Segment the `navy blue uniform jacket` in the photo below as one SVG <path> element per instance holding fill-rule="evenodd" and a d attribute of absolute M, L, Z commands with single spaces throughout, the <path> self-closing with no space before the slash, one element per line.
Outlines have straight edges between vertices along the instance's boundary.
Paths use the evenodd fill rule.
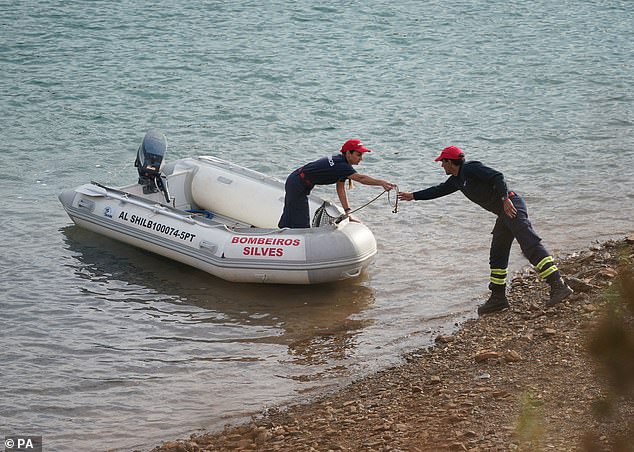
<path fill-rule="evenodd" d="M 345 180 L 349 176 L 357 171 L 348 163 L 343 154 L 337 154 L 329 157 L 323 157 L 317 160 L 304 165 L 300 170 L 304 173 L 311 185 L 326 185 Z"/>
<path fill-rule="evenodd" d="M 503 211 L 502 200 L 508 196 L 508 188 L 502 173 L 484 165 L 478 161 L 469 161 L 462 164 L 459 174 L 456 176 L 451 176 L 444 182 L 438 185 L 412 193 L 415 200 L 428 200 L 438 198 L 455 192 L 459 190 L 470 200 L 487 210 L 499 216 Z"/>
<path fill-rule="evenodd" d="M 324 157 L 299 168 L 289 175 L 285 184 L 285 201 L 283 211 L 278 224 L 279 228 L 306 228 L 310 227 L 308 195 L 315 185 L 322 185 L 331 184 L 344 180 L 357 171 L 348 163 L 343 154 L 338 154 L 328 157 Z"/>

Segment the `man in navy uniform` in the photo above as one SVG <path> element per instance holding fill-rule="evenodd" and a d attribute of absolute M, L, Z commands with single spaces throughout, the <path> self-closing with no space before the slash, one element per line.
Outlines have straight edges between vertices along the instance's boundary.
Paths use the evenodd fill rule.
<path fill-rule="evenodd" d="M 415 192 L 399 192 L 399 199 L 404 201 L 434 199 L 460 191 L 469 199 L 497 216 L 490 249 L 490 284 L 491 296 L 486 302 L 478 307 L 478 315 L 499 311 L 510 307 L 506 294 L 506 284 L 508 273 L 508 262 L 513 239 L 517 240 L 524 255 L 539 273 L 540 278 L 550 284 L 550 296 L 545 306 L 553 306 L 561 302 L 574 292 L 564 282 L 553 258 L 543 245 L 541 239 L 534 230 L 529 220 L 525 201 L 516 193 L 509 190 L 502 173 L 477 161 L 466 161 L 463 151 L 454 145 L 444 148 L 435 161 L 441 161 L 446 174 L 450 176 L 444 183 Z"/>
<path fill-rule="evenodd" d="M 396 187 L 392 183 L 365 175 L 357 173 L 353 166 L 358 164 L 362 161 L 364 153 L 370 152 L 359 139 L 350 139 L 343 144 L 339 154 L 321 158 L 305 165 L 292 172 L 288 177 L 285 184 L 285 202 L 283 212 L 278 224 L 279 228 L 310 228 L 310 220 L 308 196 L 315 185 L 336 184 L 336 189 L 341 205 L 347 215 L 351 209 L 349 205 L 345 188 L 345 180 L 349 179 L 367 185 L 381 186 L 388 191 Z"/>

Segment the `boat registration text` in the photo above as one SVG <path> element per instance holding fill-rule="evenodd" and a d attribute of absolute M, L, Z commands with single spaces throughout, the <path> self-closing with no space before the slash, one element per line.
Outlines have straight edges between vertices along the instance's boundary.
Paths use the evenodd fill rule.
<path fill-rule="evenodd" d="M 127 211 L 121 211 L 118 217 L 119 219 L 163 234 L 169 236 L 174 237 L 187 242 L 192 242 L 196 235 L 192 233 L 143 217 L 134 214 L 128 215 Z"/>

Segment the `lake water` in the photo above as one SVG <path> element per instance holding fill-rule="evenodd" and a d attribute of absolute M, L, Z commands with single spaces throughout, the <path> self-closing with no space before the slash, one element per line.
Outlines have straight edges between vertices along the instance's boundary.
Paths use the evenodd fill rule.
<path fill-rule="evenodd" d="M 429 345 L 437 334 L 472 316 L 487 294 L 489 234 L 495 218 L 458 194 L 434 201 L 402 204 L 394 215 L 384 196 L 357 213 L 378 238 L 379 255 L 361 280 L 316 287 L 291 287 L 230 284 L 193 269 L 75 228 L 56 199 L 60 191 L 93 180 L 116 186 L 136 180 L 135 152 L 148 128 L 162 128 L 169 141 L 167 160 L 206 153 L 281 178 L 305 162 L 336 152 L 346 139 L 359 136 L 374 152 L 366 156 L 358 171 L 398 183 L 400 190 L 411 191 L 441 182 L 446 176 L 433 158 L 448 144 L 459 145 L 468 155 L 504 172 L 511 188 L 525 196 L 534 225 L 553 254 L 565 255 L 603 240 L 622 237 L 634 229 L 634 185 L 630 171 L 634 162 L 634 2 L 547 1 L 433 2 L 372 0 L 365 2 L 211 2 L 45 1 L 4 3 L 0 9 L 0 143 L 4 169 L 0 177 L 2 254 L 0 281 L 1 337 L 0 434 L 42 434 L 45 450 L 149 449 L 160 442 L 240 420 L 269 407 L 318 394 L 364 374 L 399 362 L 403 353 Z M 358 185 L 348 195 L 358 207 L 378 194 L 380 189 Z M 528 264 L 514 247 L 511 270 L 521 270 Z M 315 193 L 336 200 L 334 186 L 316 188 Z"/>

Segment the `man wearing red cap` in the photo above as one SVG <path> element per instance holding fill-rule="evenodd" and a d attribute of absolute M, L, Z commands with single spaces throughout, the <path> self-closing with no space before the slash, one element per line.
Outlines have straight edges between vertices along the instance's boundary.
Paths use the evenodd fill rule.
<path fill-rule="evenodd" d="M 399 199 L 404 201 L 436 199 L 460 190 L 468 199 L 498 216 L 492 232 L 492 239 L 490 251 L 490 280 L 489 287 L 491 295 L 487 302 L 477 308 L 479 315 L 500 311 L 509 307 L 506 291 L 506 284 L 508 273 L 508 262 L 513 239 L 517 240 L 524 255 L 537 270 L 540 277 L 550 285 L 550 296 L 545 306 L 553 306 L 561 302 L 574 292 L 564 283 L 552 256 L 541 243 L 541 239 L 534 230 L 529 220 L 525 202 L 518 194 L 508 189 L 503 174 L 476 161 L 465 161 L 464 154 L 461 149 L 455 146 L 445 147 L 435 161 L 442 161 L 442 167 L 450 177 L 443 183 L 417 192 L 399 192 Z"/>
<path fill-rule="evenodd" d="M 362 161 L 364 152 L 372 152 L 364 146 L 359 139 L 350 139 L 343 144 L 339 154 L 321 158 L 305 165 L 292 172 L 288 177 L 285 184 L 285 202 L 283 212 L 278 224 L 279 228 L 310 228 L 310 221 L 308 196 L 315 185 L 324 185 L 336 183 L 336 190 L 341 204 L 347 215 L 350 209 L 345 188 L 345 180 L 350 179 L 366 185 L 381 186 L 388 191 L 396 186 L 392 183 L 365 175 L 357 173 L 353 166 L 358 164 Z"/>

